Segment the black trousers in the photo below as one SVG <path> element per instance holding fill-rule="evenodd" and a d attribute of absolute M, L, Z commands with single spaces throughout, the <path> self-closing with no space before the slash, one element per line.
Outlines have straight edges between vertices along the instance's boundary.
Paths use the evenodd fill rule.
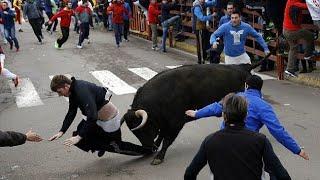
<path fill-rule="evenodd" d="M 58 20 L 55 20 L 54 23 L 49 25 L 48 24 L 47 30 L 50 31 L 52 27 L 53 24 L 53 30 L 54 31 L 55 31 L 58 24 Z M 50 20 L 53 16 L 52 12 L 48 12 L 50 13 L 46 13 L 49 19 Z"/>
<path fill-rule="evenodd" d="M 69 28 L 67 27 L 61 27 L 62 37 L 57 40 L 58 45 L 59 49 L 67 40 L 69 36 Z"/>
<path fill-rule="evenodd" d="M 128 39 L 129 27 L 129 20 L 124 20 L 124 27 L 123 31 L 124 39 L 127 40 Z"/>
<path fill-rule="evenodd" d="M 36 18 L 34 19 L 29 19 L 29 22 L 33 30 L 33 31 L 37 38 L 39 42 L 42 42 L 42 38 L 41 40 L 42 35 L 41 26 L 42 26 L 41 23 L 41 18 Z"/>
<path fill-rule="evenodd" d="M 125 142 L 121 140 L 121 132 L 120 127 L 117 131 L 110 133 L 106 132 L 100 127 L 96 125 L 95 130 L 91 132 L 91 134 L 87 136 L 82 138 L 75 146 L 76 146 L 80 149 L 87 152 L 90 151 L 94 152 L 97 151 L 105 151 L 122 154 L 127 155 L 138 156 L 146 154 L 152 153 L 151 149 L 147 149 L 129 142 Z M 73 132 L 73 136 L 79 135 L 78 134 L 79 129 L 83 128 L 85 121 L 86 120 L 82 120 L 78 126 L 77 131 Z"/>
<path fill-rule="evenodd" d="M 207 55 L 206 50 L 210 48 L 210 34 L 208 30 L 206 29 L 202 29 L 204 30 L 196 30 L 197 49 L 198 63 L 199 64 L 203 64 L 207 58 Z"/>
<path fill-rule="evenodd" d="M 88 39 L 89 35 L 90 27 L 89 28 L 89 23 L 82 23 L 78 26 L 80 27 L 80 32 L 78 45 L 82 45 L 82 44 L 84 40 L 84 39 Z"/>

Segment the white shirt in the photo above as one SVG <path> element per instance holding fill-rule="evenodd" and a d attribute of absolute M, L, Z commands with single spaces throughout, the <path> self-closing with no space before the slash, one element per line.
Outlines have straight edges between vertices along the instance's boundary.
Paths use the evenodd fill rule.
<path fill-rule="evenodd" d="M 309 11 L 312 18 L 312 20 L 320 20 L 320 0 L 306 0 L 306 3 Z"/>

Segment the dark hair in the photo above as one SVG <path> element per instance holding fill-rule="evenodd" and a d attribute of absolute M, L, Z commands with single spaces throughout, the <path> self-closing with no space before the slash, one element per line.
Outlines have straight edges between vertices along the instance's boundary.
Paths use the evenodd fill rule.
<path fill-rule="evenodd" d="M 4 4 L 8 5 L 8 2 L 6 1 L 2 1 L 2 3 L 6 3 Z"/>
<path fill-rule="evenodd" d="M 56 89 L 62 88 L 66 85 L 64 84 L 68 84 L 70 85 L 72 81 L 67 77 L 63 75 L 56 75 L 52 78 L 51 82 L 50 87 L 52 91 L 56 92 L 58 90 Z"/>
<path fill-rule="evenodd" d="M 227 4 L 227 6 L 230 5 L 234 6 L 234 2 L 233 1 L 229 1 Z"/>
<path fill-rule="evenodd" d="M 247 77 L 246 82 L 247 86 L 248 84 L 248 89 L 255 89 L 261 91 L 263 85 L 263 81 L 261 77 L 256 75 L 254 75 Z"/>
<path fill-rule="evenodd" d="M 245 119 L 247 115 L 247 102 L 244 97 L 237 95 L 233 93 L 231 93 L 224 97 L 223 104 L 223 114 L 224 112 L 226 122 L 230 124 L 231 123 L 243 124 Z"/>
<path fill-rule="evenodd" d="M 237 9 L 236 9 L 231 13 L 234 14 L 238 14 L 240 18 L 241 16 L 241 12 Z"/>

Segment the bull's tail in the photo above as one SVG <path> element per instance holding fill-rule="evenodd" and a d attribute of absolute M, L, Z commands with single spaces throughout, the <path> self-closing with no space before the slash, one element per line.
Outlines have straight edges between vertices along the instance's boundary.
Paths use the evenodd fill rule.
<path fill-rule="evenodd" d="M 259 66 L 271 56 L 271 53 L 270 53 L 263 58 L 263 59 L 256 63 L 251 65 L 249 69 L 248 68 L 249 72 Z"/>

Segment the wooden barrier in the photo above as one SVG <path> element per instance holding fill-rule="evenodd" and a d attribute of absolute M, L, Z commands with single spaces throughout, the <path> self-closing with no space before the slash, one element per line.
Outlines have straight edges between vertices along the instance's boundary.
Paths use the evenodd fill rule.
<path fill-rule="evenodd" d="M 135 34 L 144 38 L 145 38 L 149 40 L 151 39 L 150 33 L 150 28 L 146 20 L 146 18 L 143 13 L 139 8 L 139 7 L 135 5 L 133 6 L 132 15 L 133 19 L 130 25 L 130 31 Z"/>

